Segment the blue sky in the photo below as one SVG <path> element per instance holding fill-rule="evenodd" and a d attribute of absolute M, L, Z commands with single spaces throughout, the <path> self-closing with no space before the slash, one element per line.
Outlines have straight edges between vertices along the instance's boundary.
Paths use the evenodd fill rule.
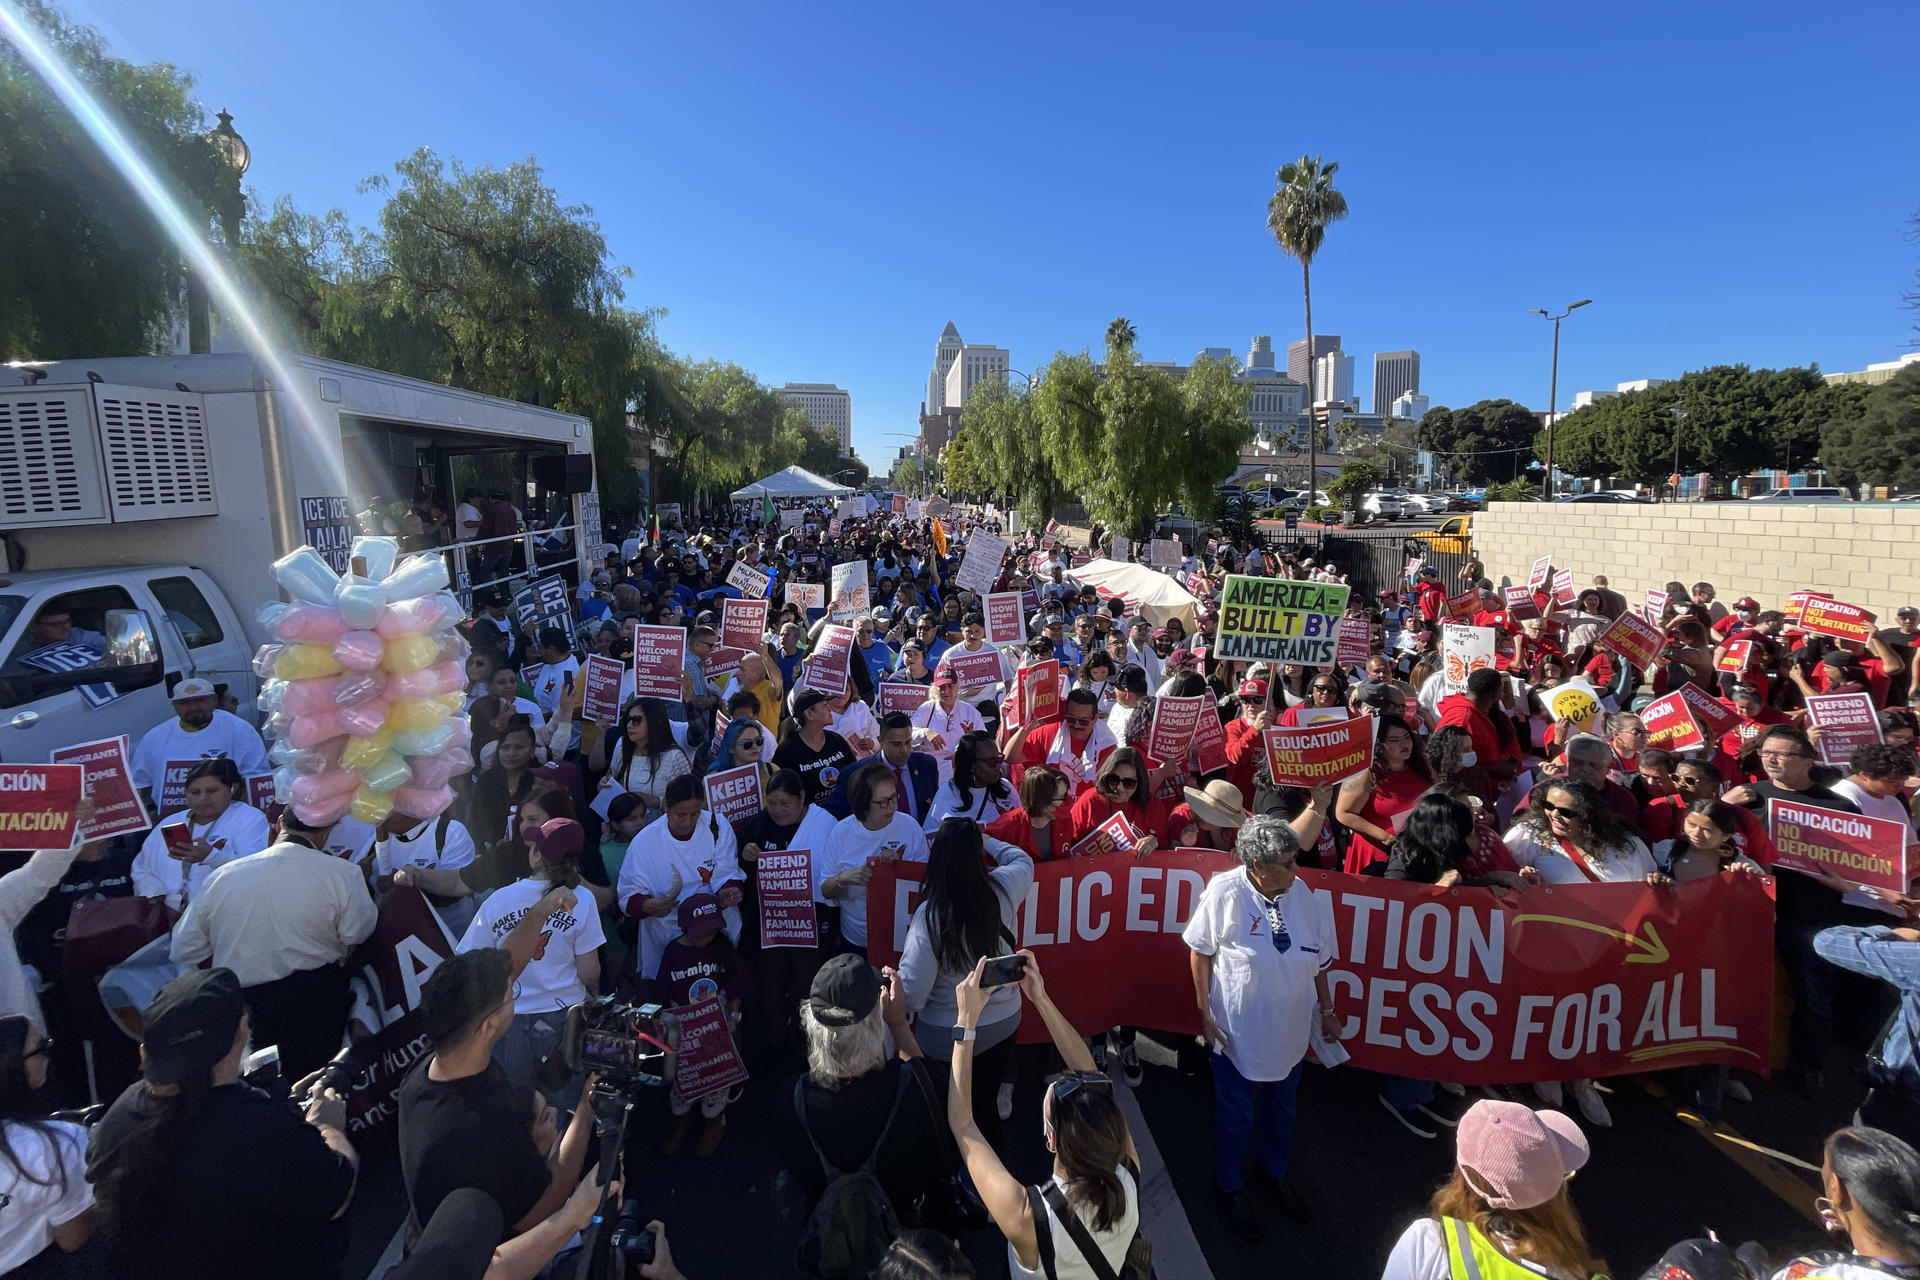
<path fill-rule="evenodd" d="M 1329 5 L 1319 6 L 524 3 L 333 0 L 325 6 L 204 0 L 72 0 L 67 12 L 100 28 L 121 55 L 189 68 L 209 112 L 226 106 L 255 151 L 250 186 L 370 220 L 376 206 L 355 185 L 420 145 L 477 165 L 535 156 L 564 200 L 593 206 L 617 259 L 633 270 L 628 301 L 667 307 L 662 333 L 676 351 L 739 361 L 767 382 L 832 381 L 852 391 L 856 449 L 880 467 L 915 426 L 937 335 L 950 319 L 967 340 L 1010 347 L 1014 367 L 1030 372 L 1057 350 L 1097 346 L 1109 318 L 1130 317 L 1146 359 L 1177 359 L 1269 332 L 1278 348 L 1303 333 L 1299 269 L 1267 237 L 1263 211 L 1278 165 L 1307 151 L 1338 160 L 1352 215 L 1332 229 L 1315 268 L 1315 330 L 1341 334 L 1366 398 L 1374 350 L 1418 348 L 1435 405 L 1503 395 L 1544 407 L 1549 327 L 1526 309 L 1594 298 L 1563 330 L 1560 394 L 1725 362 L 1851 369 L 1894 357 L 1918 336 L 1902 300 L 1920 256 L 1903 232 L 1920 205 L 1920 152 L 1910 78 L 1920 7 L 1868 0 L 1817 18 L 1805 4 Z"/>

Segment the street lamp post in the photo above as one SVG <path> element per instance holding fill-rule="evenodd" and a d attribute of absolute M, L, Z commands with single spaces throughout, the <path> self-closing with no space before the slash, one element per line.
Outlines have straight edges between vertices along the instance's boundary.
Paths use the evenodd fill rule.
<path fill-rule="evenodd" d="M 238 184 L 250 165 L 250 147 L 232 126 L 232 115 L 223 109 L 217 113 L 218 125 L 205 136 L 234 175 L 235 189 L 230 198 L 221 201 L 219 212 L 230 247 L 238 243 L 240 223 L 244 215 L 245 201 Z M 191 354 L 207 354 L 211 348 L 211 325 L 206 285 L 195 272 L 189 271 L 186 280 L 189 350 Z"/>
<path fill-rule="evenodd" d="M 1574 310 L 1590 304 L 1592 299 L 1583 299 L 1568 304 L 1566 310 L 1558 316 L 1554 316 L 1546 309 L 1530 309 L 1531 313 L 1538 314 L 1553 323 L 1553 350 L 1550 377 L 1550 393 L 1547 414 L 1547 436 L 1548 440 L 1545 477 L 1543 481 L 1543 495 L 1548 501 L 1554 497 L 1554 441 L 1557 418 L 1557 363 L 1560 323 Z"/>
<path fill-rule="evenodd" d="M 1678 502 L 1680 483 L 1680 430 L 1688 415 L 1685 407 L 1675 406 L 1669 411 L 1674 420 L 1674 452 L 1673 469 L 1670 482 L 1670 502 Z"/>

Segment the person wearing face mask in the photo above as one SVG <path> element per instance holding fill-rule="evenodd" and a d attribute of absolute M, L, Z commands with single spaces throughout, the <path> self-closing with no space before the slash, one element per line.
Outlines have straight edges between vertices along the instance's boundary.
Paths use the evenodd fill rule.
<path fill-rule="evenodd" d="M 1875 1128 L 1857 1125 L 1834 1132 L 1824 1145 L 1820 1174 L 1822 1195 L 1813 1201 L 1824 1228 L 1844 1242 L 1844 1247 L 1811 1252 L 1794 1260 L 1774 1274 L 1773 1280 L 1867 1280 L 1871 1277 L 1909 1277 L 1920 1273 L 1920 1152 L 1902 1138 Z"/>
<path fill-rule="evenodd" d="M 210 681 L 195 677 L 180 681 L 173 689 L 172 700 L 175 716 L 147 731 L 135 746 L 130 762 L 135 787 L 148 793 L 149 809 L 164 807 L 157 803 L 170 784 L 182 780 L 168 776 L 171 771 L 183 775 L 188 764 L 206 758 L 222 757 L 232 760 L 242 777 L 271 772 L 264 743 L 258 731 L 237 716 L 216 707 L 216 690 Z"/>
<path fill-rule="evenodd" d="M 165 898 L 170 906 L 180 910 L 203 889 L 213 872 L 230 861 L 261 852 L 272 840 L 266 817 L 253 807 L 234 798 L 241 779 L 231 759 L 213 759 L 197 762 L 187 773 L 185 809 L 165 816 L 145 837 L 130 869 L 136 896 Z"/>

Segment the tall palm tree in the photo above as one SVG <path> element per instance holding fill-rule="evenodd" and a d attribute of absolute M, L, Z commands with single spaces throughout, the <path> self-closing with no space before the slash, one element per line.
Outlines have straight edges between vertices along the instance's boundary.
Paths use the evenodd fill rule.
<path fill-rule="evenodd" d="M 1116 317 L 1108 326 L 1106 332 L 1106 345 L 1109 351 L 1123 351 L 1133 349 L 1137 336 L 1135 328 L 1126 317 Z"/>
<path fill-rule="evenodd" d="M 1323 162 L 1322 156 L 1303 156 L 1282 166 L 1276 174 L 1276 189 L 1268 204 L 1268 227 L 1283 253 L 1301 262 L 1305 305 L 1310 464 L 1307 505 L 1311 505 L 1317 488 L 1317 437 L 1313 414 L 1314 353 L 1311 308 L 1310 267 L 1322 244 L 1328 224 L 1345 217 L 1348 211 L 1346 199 L 1332 184 L 1339 162 Z"/>

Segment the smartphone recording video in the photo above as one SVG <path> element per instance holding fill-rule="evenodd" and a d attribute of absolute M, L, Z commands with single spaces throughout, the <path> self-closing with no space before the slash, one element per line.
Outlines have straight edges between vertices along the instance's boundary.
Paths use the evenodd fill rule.
<path fill-rule="evenodd" d="M 1019 982 L 1026 975 L 1027 963 L 1026 957 L 1019 955 L 1006 955 L 988 959 L 982 972 L 980 984 L 983 989 Z"/>

